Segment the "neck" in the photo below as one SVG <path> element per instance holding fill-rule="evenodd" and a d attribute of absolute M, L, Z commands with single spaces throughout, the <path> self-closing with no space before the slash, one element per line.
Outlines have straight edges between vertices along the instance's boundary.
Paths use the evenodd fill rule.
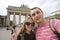
<path fill-rule="evenodd" d="M 28 34 L 32 33 L 30 31 L 26 31 L 27 35 Z"/>
<path fill-rule="evenodd" d="M 39 28 L 40 27 L 46 23 L 46 19 L 43 19 L 42 21 L 38 23 Z"/>

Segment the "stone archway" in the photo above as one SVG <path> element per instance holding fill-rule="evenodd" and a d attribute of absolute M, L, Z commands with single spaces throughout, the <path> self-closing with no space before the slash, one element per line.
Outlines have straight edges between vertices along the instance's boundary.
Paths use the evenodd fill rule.
<path fill-rule="evenodd" d="M 19 15 L 19 25 L 21 25 L 21 15 L 24 15 L 26 17 L 29 15 L 30 11 L 31 10 L 27 7 L 23 5 L 23 6 L 20 7 L 8 6 L 7 11 L 7 22 L 6 20 L 7 25 L 10 25 L 10 15 L 13 15 L 13 25 L 17 24 L 16 23 L 16 21 L 15 16 L 18 15 Z"/>

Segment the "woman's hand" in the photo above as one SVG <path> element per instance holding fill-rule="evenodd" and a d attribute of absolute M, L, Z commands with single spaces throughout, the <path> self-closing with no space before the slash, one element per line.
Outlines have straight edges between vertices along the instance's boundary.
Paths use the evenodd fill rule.
<path fill-rule="evenodd" d="M 11 39 L 12 40 L 17 40 L 17 34 L 15 33 L 13 33 Z"/>

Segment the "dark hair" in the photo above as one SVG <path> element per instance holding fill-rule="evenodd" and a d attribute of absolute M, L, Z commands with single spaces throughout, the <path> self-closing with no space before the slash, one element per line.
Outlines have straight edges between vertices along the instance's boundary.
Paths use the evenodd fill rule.
<path fill-rule="evenodd" d="M 14 24 L 13 28 L 15 29 L 16 26 Z"/>
<path fill-rule="evenodd" d="M 33 10 L 37 8 L 38 9 L 43 13 L 43 12 L 39 7 L 35 7 L 30 10 Z"/>
<path fill-rule="evenodd" d="M 39 7 L 35 7 L 31 9 L 30 10 L 30 11 L 35 9 L 39 9 L 43 14 L 43 12 Z M 31 17 L 30 13 L 29 16 Z"/>
<path fill-rule="evenodd" d="M 40 10 L 42 11 L 40 12 L 44 12 L 40 9 L 42 8 L 36 7 L 32 8 L 31 10 L 37 9 L 36 8 Z"/>

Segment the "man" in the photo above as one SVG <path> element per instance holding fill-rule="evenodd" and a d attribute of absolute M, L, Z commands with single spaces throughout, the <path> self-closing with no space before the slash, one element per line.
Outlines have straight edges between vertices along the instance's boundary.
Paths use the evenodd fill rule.
<path fill-rule="evenodd" d="M 30 15 L 32 17 L 33 21 L 35 21 L 38 25 L 37 29 L 36 30 L 36 40 L 58 40 L 58 38 L 57 37 L 51 29 L 49 24 L 49 20 L 45 19 L 44 20 L 44 15 L 43 11 L 39 8 L 37 7 L 33 7 L 35 8 L 32 8 L 30 12 L 31 12 Z M 56 19 L 53 19 L 53 24 L 56 30 L 60 33 L 60 20 Z"/>

